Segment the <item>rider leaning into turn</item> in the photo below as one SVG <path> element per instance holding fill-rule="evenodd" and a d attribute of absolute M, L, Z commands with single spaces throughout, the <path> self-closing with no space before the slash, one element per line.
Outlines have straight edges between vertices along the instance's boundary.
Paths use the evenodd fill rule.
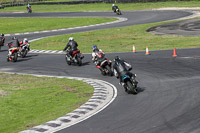
<path fill-rule="evenodd" d="M 118 6 L 115 5 L 115 4 L 112 5 L 112 9 L 115 13 L 116 11 L 117 8 L 118 10 Z"/>
<path fill-rule="evenodd" d="M 20 42 L 21 47 L 23 45 L 28 45 L 28 50 L 29 52 L 30 48 L 29 42 L 27 38 L 24 38 L 23 41 Z"/>
<path fill-rule="evenodd" d="M 105 58 L 104 59 L 105 55 L 104 52 L 100 49 L 98 49 L 96 45 L 93 46 L 92 59 L 93 63 L 95 63 L 96 67 L 100 69 L 100 71 L 104 71 L 103 70 L 100 65 L 101 63 Z"/>
<path fill-rule="evenodd" d="M 128 63 L 126 61 L 122 60 L 117 56 L 114 58 L 114 62 L 113 65 L 112 70 L 115 76 L 120 79 L 120 85 L 124 85 L 124 83 L 122 81 L 122 77 L 125 75 L 129 75 L 131 78 L 133 74 L 130 72 L 128 71 L 132 70 L 132 66 Z"/>
<path fill-rule="evenodd" d="M 79 50 L 77 49 L 78 45 L 76 41 L 74 41 L 74 38 L 72 37 L 69 38 L 69 41 L 63 51 L 64 51 L 68 49 L 67 53 L 71 58 L 74 51 Z M 68 49 L 69 48 L 69 49 Z"/>

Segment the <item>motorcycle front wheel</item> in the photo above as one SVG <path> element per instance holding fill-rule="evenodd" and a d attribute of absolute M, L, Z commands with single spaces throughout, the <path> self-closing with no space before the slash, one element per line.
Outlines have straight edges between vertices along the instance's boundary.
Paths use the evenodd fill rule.
<path fill-rule="evenodd" d="M 110 66 L 106 65 L 108 66 L 105 66 L 108 72 L 108 75 L 111 76 L 112 76 L 112 72 Z"/>
<path fill-rule="evenodd" d="M 16 52 L 15 51 L 13 61 L 16 62 L 17 61 L 18 53 Z"/>
<path fill-rule="evenodd" d="M 66 54 L 65 59 L 68 65 L 71 65 L 71 61 L 69 59 L 68 61 L 68 56 Z"/>
<path fill-rule="evenodd" d="M 80 57 L 77 57 L 77 63 L 80 67 L 82 65 L 82 61 Z"/>
<path fill-rule="evenodd" d="M 26 57 L 27 54 L 27 50 L 25 50 L 22 55 L 22 58 Z"/>
<path fill-rule="evenodd" d="M 130 81 L 127 81 L 126 83 L 128 88 L 127 91 L 129 93 L 137 94 L 138 93 L 136 88 L 134 88 L 134 87 Z"/>

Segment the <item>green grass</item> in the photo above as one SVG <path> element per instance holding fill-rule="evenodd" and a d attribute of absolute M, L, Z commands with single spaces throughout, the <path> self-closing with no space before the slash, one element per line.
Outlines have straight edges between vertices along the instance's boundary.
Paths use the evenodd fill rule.
<path fill-rule="evenodd" d="M 54 37 L 51 37 L 36 41 L 31 43 L 31 48 L 34 49 L 42 49 L 57 50 L 61 50 L 65 47 L 67 40 L 68 37 L 73 36 L 80 46 L 78 47 L 81 51 L 85 53 L 89 53 L 92 52 L 92 47 L 94 44 L 105 51 L 106 52 L 123 52 L 132 51 L 132 49 L 133 43 L 136 47 L 136 50 L 139 51 L 145 50 L 146 46 L 148 46 L 150 51 L 151 50 L 171 49 L 175 47 L 178 48 L 189 48 L 200 47 L 200 37 L 196 36 L 197 37 L 188 37 L 169 35 L 162 35 L 164 36 L 155 35 L 146 32 L 146 28 L 147 29 L 153 26 L 166 23 L 167 22 L 162 22 L 158 23 L 146 24 L 141 25 L 137 25 L 125 27 L 109 29 L 94 31 L 90 32 L 78 33 L 74 34 L 62 35 Z"/>
<path fill-rule="evenodd" d="M 66 5 L 34 5 L 32 6 L 33 12 L 70 12 L 89 11 L 111 11 L 112 3 L 96 3 L 92 4 L 84 4 Z M 200 6 L 199 1 L 169 1 L 167 2 L 159 2 L 135 3 L 117 3 L 118 6 L 122 11 L 127 10 L 140 10 L 157 8 L 168 7 L 196 7 Z M 0 9 L 0 12 L 17 12 L 15 11 L 23 12 L 27 12 L 26 10 L 26 6 L 21 6 L 19 7 L 9 7 L 4 9 Z"/>
<path fill-rule="evenodd" d="M 55 119 L 66 114 L 67 113 L 72 111 L 77 108 L 88 100 L 92 96 L 93 92 L 93 87 L 81 81 L 67 79 L 47 78 L 42 78 L 31 76 L 4 74 L 0 73 L 0 106 L 1 104 L 0 111 L 0 133 L 15 133 L 23 130 L 28 129 L 39 124 Z"/>
<path fill-rule="evenodd" d="M 20 33 L 38 31 L 49 30 L 65 28 L 81 26 L 96 24 L 113 21 L 118 19 L 112 18 L 105 18 L 101 17 L 97 18 L 88 18 L 82 17 L 84 18 L 1 18 L 0 21 L 0 26 L 1 32 L 5 34 L 16 33 Z"/>

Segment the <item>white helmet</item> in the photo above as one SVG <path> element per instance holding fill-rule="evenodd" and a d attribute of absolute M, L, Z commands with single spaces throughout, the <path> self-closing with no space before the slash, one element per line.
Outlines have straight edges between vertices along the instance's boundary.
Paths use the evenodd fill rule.
<path fill-rule="evenodd" d="M 112 4 L 112 6 L 115 6 L 115 4 Z"/>
<path fill-rule="evenodd" d="M 75 39 L 73 37 L 69 37 L 69 41 L 71 41 Z"/>
<path fill-rule="evenodd" d="M 26 38 L 24 38 L 23 43 L 28 43 L 28 39 Z"/>

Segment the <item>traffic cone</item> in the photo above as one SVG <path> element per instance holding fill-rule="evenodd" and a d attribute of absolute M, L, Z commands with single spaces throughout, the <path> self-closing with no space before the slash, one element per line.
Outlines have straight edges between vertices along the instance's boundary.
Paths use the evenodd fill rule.
<path fill-rule="evenodd" d="M 136 53 L 135 45 L 133 45 L 133 52 Z"/>
<path fill-rule="evenodd" d="M 146 55 L 150 55 L 148 48 L 148 46 L 146 46 Z"/>
<path fill-rule="evenodd" d="M 176 49 L 174 47 L 173 53 L 173 57 L 176 57 L 177 56 L 176 51 Z"/>

